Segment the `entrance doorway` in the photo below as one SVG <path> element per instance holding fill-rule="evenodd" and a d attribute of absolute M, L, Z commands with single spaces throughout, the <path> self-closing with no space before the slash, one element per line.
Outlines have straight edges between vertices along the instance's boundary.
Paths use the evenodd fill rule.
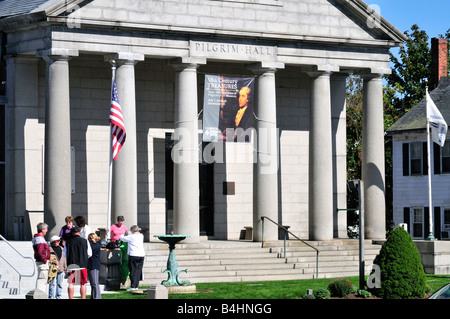
<path fill-rule="evenodd" d="M 200 236 L 214 236 L 214 163 L 207 163 L 202 159 L 199 168 L 199 187 L 200 199 L 199 203 L 200 209 Z M 208 143 L 202 143 L 202 151 L 205 148 Z"/>
<path fill-rule="evenodd" d="M 214 163 L 207 163 L 203 160 L 199 165 L 199 212 L 200 236 L 214 236 Z M 165 142 L 165 168 L 166 172 L 165 182 L 166 186 L 165 191 L 166 195 L 166 232 L 170 234 L 173 230 L 173 178 L 173 173 L 174 165 L 171 154 L 174 143 L 172 139 L 172 133 L 166 133 Z M 204 149 L 208 143 L 202 143 L 202 149 Z"/>

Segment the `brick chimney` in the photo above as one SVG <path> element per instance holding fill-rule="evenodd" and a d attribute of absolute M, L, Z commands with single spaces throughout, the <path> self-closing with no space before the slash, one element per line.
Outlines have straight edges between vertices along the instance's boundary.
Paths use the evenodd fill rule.
<path fill-rule="evenodd" d="M 432 69 L 432 73 L 430 81 L 430 90 L 435 89 L 439 84 L 441 77 L 448 77 L 448 41 L 444 39 L 438 38 L 431 38 Z"/>

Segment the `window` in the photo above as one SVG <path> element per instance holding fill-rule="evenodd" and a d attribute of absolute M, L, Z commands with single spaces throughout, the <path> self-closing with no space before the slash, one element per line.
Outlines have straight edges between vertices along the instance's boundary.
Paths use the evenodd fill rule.
<path fill-rule="evenodd" d="M 444 227 L 442 228 L 449 230 L 450 230 L 450 208 L 445 208 L 444 211 L 444 216 L 443 221 Z"/>
<path fill-rule="evenodd" d="M 410 144 L 410 157 L 411 175 L 422 175 L 422 143 L 416 142 Z"/>
<path fill-rule="evenodd" d="M 404 143 L 402 151 L 403 153 L 403 176 L 415 176 L 428 175 L 427 145 L 427 142 L 412 142 L 410 143 Z"/>
<path fill-rule="evenodd" d="M 433 155 L 434 161 L 433 159 L 434 167 L 434 174 L 449 174 L 450 172 L 450 140 L 447 140 L 443 147 L 441 147 L 437 144 L 433 142 Z"/>
<path fill-rule="evenodd" d="M 421 208 L 413 208 L 413 223 L 412 228 L 413 234 L 411 235 L 415 238 L 423 238 L 423 209 Z"/>

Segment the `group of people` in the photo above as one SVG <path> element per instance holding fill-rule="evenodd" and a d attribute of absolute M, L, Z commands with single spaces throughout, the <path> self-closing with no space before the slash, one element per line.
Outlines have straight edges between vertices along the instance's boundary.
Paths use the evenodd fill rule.
<path fill-rule="evenodd" d="M 100 259 L 101 244 L 100 237 L 91 230 L 82 216 L 73 217 L 68 215 L 65 219 L 65 225 L 61 228 L 59 236 L 55 235 L 51 237 L 49 246 L 45 238 L 48 231 L 48 225 L 42 222 L 37 224 L 37 231 L 32 240 L 34 255 L 38 272 L 35 291 L 45 294 L 48 284 L 48 299 L 62 299 L 62 285 L 64 278 L 68 278 L 68 293 L 69 299 L 73 299 L 74 293 L 74 285 L 80 284 L 81 299 L 86 299 L 86 285 L 89 280 L 91 287 L 91 299 L 101 299 L 101 295 L 99 283 L 99 277 L 101 264 Z M 128 269 L 121 268 L 122 276 L 129 274 L 131 284 L 129 290 L 137 290 L 141 279 L 145 253 L 143 242 L 144 237 L 140 232 L 140 228 L 135 225 L 130 228 L 131 234 L 128 234 L 128 228 L 124 225 L 124 216 L 118 216 L 116 224 L 112 225 L 110 235 L 112 243 L 118 241 L 128 244 L 124 246 L 126 250 L 122 255 L 124 261 L 128 260 Z"/>

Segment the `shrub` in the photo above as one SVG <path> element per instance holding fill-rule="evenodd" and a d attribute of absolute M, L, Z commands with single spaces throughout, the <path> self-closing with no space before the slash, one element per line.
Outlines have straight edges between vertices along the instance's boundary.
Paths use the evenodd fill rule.
<path fill-rule="evenodd" d="M 361 289 L 360 288 L 357 292 L 359 297 L 360 296 L 366 298 L 371 297 L 372 295 L 369 291 Z"/>
<path fill-rule="evenodd" d="M 344 278 L 340 278 L 333 280 L 328 286 L 328 290 L 329 290 L 332 297 L 343 297 L 355 291 L 355 289 L 353 285 L 348 279 Z"/>
<path fill-rule="evenodd" d="M 315 299 L 315 296 L 313 295 L 306 294 L 302 296 L 302 299 Z"/>
<path fill-rule="evenodd" d="M 315 296 L 315 299 L 330 299 L 331 295 L 329 290 L 321 288 L 317 290 L 314 296 Z"/>
<path fill-rule="evenodd" d="M 401 227 L 396 227 L 391 233 L 382 247 L 379 254 L 375 258 L 374 263 L 380 267 L 381 284 L 381 288 L 373 290 L 374 293 L 386 299 L 409 299 L 424 298 L 426 290 L 426 279 L 419 252 L 413 242 L 411 235 Z"/>

